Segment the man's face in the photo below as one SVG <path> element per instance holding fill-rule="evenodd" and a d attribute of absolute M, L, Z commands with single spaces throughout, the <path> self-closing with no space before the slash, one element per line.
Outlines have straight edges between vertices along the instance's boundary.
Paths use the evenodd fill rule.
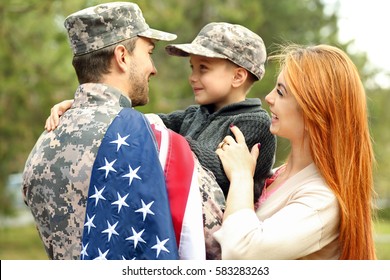
<path fill-rule="evenodd" d="M 136 42 L 136 46 L 131 56 L 129 67 L 129 77 L 130 87 L 129 96 L 131 100 L 134 107 L 139 106 L 146 105 L 149 101 L 149 80 L 152 75 L 156 75 L 157 71 L 152 60 L 152 56 L 155 45 L 152 40 L 144 37 L 140 37 Z"/>

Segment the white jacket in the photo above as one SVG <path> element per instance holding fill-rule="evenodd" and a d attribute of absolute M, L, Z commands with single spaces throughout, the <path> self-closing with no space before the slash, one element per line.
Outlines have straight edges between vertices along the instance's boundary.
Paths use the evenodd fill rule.
<path fill-rule="evenodd" d="M 329 188 L 313 163 L 289 179 L 269 197 L 261 205 L 256 211 L 248 209 L 241 210 L 229 216 L 223 223 L 222 228 L 213 234 L 222 247 L 222 259 L 271 259 L 275 260 L 292 259 L 338 259 L 340 252 L 338 241 L 339 232 L 338 228 L 340 219 L 338 202 L 334 194 Z"/>

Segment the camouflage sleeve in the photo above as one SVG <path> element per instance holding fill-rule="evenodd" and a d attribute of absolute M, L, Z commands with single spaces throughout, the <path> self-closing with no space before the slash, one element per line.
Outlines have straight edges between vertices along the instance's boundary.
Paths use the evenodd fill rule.
<path fill-rule="evenodd" d="M 206 260 L 221 260 L 221 248 L 219 244 L 213 236 L 213 233 L 221 227 L 222 223 L 223 214 L 225 207 L 225 198 L 223 193 L 221 189 L 217 183 L 215 178 L 213 174 L 208 170 L 204 168 L 198 163 L 197 165 L 200 190 L 202 198 L 202 205 L 203 215 L 204 229 L 206 252 Z"/>

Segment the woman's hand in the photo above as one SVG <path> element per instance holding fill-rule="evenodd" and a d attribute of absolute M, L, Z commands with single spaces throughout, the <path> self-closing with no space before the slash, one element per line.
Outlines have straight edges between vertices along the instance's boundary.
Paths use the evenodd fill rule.
<path fill-rule="evenodd" d="M 232 126 L 231 129 L 236 140 L 230 136 L 226 136 L 223 141 L 220 143 L 216 152 L 222 163 L 226 174 L 230 182 L 229 190 L 226 202 L 226 208 L 224 214 L 224 221 L 232 214 L 243 209 L 254 209 L 253 198 L 254 196 L 253 191 L 254 179 L 253 179 L 255 170 L 256 162 L 259 155 L 259 144 L 253 146 L 250 152 L 247 146 L 244 136 L 237 126 Z"/>
<path fill-rule="evenodd" d="M 260 144 L 254 145 L 250 152 L 246 144 L 244 136 L 237 126 L 232 126 L 231 130 L 236 138 L 234 139 L 230 136 L 226 136 L 222 142 L 218 146 L 216 152 L 220 159 L 223 165 L 226 174 L 230 182 L 237 176 L 239 177 L 248 176 L 253 179 L 254 174 L 256 165 L 257 158 L 259 155 L 259 148 Z"/>
<path fill-rule="evenodd" d="M 58 126 L 59 122 L 59 117 L 63 115 L 64 112 L 70 108 L 71 108 L 72 105 L 74 100 L 72 99 L 70 100 L 65 100 L 55 105 L 51 108 L 51 113 L 49 117 L 47 119 L 45 124 L 45 128 L 47 131 L 51 131 L 55 129 Z"/>

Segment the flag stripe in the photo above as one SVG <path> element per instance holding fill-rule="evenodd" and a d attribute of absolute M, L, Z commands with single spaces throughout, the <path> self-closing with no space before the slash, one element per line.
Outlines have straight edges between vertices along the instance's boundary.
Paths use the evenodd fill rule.
<path fill-rule="evenodd" d="M 154 131 L 158 144 L 159 142 L 160 158 L 163 154 L 164 159 L 159 160 L 164 163 L 163 167 L 167 182 L 168 194 L 171 211 L 179 253 L 180 259 L 205 259 L 205 245 L 203 225 L 202 206 L 196 166 L 198 163 L 195 159 L 187 141 L 180 135 L 172 131 L 157 125 L 152 125 L 152 130 Z"/>
<path fill-rule="evenodd" d="M 165 172 L 165 170 L 166 163 L 167 157 L 169 144 L 168 146 L 169 136 L 169 134 L 167 129 L 158 125 L 153 125 L 152 128 L 154 128 L 155 137 L 156 137 L 158 145 L 159 151 L 159 159 L 162 167 Z"/>
<path fill-rule="evenodd" d="M 186 208 L 182 224 L 180 243 L 178 247 L 180 259 L 193 260 L 205 260 L 206 256 L 206 252 L 204 232 L 203 218 L 202 213 L 202 204 L 200 190 L 198 180 L 198 174 L 195 168 L 193 175 L 189 194 L 188 196 Z"/>
<path fill-rule="evenodd" d="M 156 130 L 153 124 L 152 128 L 155 133 L 157 141 L 160 145 L 160 152 L 165 150 L 167 153 L 164 167 L 163 167 L 167 184 L 169 201 L 171 210 L 177 245 L 179 246 L 183 220 L 192 179 L 192 175 L 194 168 L 194 162 L 192 153 L 186 140 L 181 136 L 166 130 L 165 131 L 169 132 L 168 139 L 166 137 L 162 137 L 164 134 L 161 129 Z"/>

